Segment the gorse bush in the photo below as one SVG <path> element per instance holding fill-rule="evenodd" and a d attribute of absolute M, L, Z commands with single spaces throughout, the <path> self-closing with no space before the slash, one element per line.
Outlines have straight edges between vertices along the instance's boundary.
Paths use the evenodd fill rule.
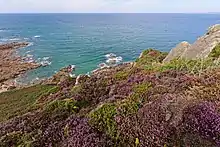
<path fill-rule="evenodd" d="M 65 110 L 69 112 L 74 112 L 78 110 L 80 108 L 77 106 L 77 102 L 71 99 L 67 99 L 63 100 L 56 100 L 50 103 L 45 107 L 45 111 L 48 112 L 52 112 L 65 111 Z"/>
<path fill-rule="evenodd" d="M 158 51 L 158 50 L 153 49 L 149 49 L 144 51 L 143 51 L 140 57 L 140 59 L 139 57 L 136 61 L 137 66 L 141 66 L 149 64 L 156 62 L 161 63 L 165 57 L 166 57 L 168 53 Z"/>
<path fill-rule="evenodd" d="M 104 104 L 104 105 L 100 107 L 96 110 L 95 111 L 90 113 L 89 117 L 91 118 L 89 122 L 91 122 L 89 123 L 100 131 L 104 131 L 107 134 L 113 138 L 115 138 L 117 136 L 116 123 L 114 119 L 114 118 L 116 114 L 116 108 L 115 104 Z"/>
<path fill-rule="evenodd" d="M 114 77 L 114 79 L 118 81 L 122 80 L 126 80 L 129 76 L 129 72 L 127 71 L 120 71 L 116 73 Z"/>
<path fill-rule="evenodd" d="M 211 52 L 209 55 L 209 57 L 216 59 L 220 57 L 220 42 Z"/>

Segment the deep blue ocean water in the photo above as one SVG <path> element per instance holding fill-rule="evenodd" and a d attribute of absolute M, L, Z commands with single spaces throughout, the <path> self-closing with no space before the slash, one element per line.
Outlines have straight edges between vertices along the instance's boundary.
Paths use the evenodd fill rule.
<path fill-rule="evenodd" d="M 34 55 L 34 59 L 46 57 L 50 57 L 52 62 L 50 66 L 40 68 L 28 73 L 28 78 L 39 78 L 51 76 L 53 74 L 61 68 L 70 64 L 76 65 L 76 74 L 85 73 L 97 68 L 98 64 L 106 61 L 105 55 L 109 53 L 113 53 L 119 56 L 123 57 L 123 61 L 131 61 L 137 58 L 144 49 L 151 48 L 155 48 L 164 51 L 168 51 L 181 41 L 187 41 L 191 43 L 195 41 L 199 36 L 203 35 L 209 26 L 220 22 L 220 14 L 0 14 L 0 43 L 15 41 L 27 41 L 32 43 L 32 45 L 26 48 L 20 50 L 20 54 L 24 56 L 28 54 Z"/>

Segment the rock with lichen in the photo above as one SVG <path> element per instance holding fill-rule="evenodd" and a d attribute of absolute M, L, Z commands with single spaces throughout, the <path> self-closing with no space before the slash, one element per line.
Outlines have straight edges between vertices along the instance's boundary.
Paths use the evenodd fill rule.
<path fill-rule="evenodd" d="M 168 55 L 164 60 L 164 62 L 168 62 L 176 58 L 183 58 L 191 60 L 192 59 L 203 59 L 208 57 L 216 48 L 220 43 L 220 24 L 216 24 L 216 25 L 210 27 L 205 35 L 204 35 L 200 37 L 191 45 L 189 43 L 185 42 L 180 43 L 177 47 L 172 49 Z"/>
<path fill-rule="evenodd" d="M 172 49 L 165 59 L 164 58 L 163 62 L 168 62 L 176 58 L 182 57 L 181 56 L 182 54 L 192 46 L 187 42 L 185 41 L 183 42 L 182 42 L 176 46 L 176 47 Z"/>

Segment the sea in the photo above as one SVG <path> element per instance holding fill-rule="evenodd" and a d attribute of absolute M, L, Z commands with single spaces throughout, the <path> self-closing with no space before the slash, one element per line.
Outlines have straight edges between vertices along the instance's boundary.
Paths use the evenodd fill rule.
<path fill-rule="evenodd" d="M 49 77 L 56 73 L 61 68 L 70 65 L 75 65 L 76 67 L 75 74 L 86 74 L 97 68 L 100 63 L 105 63 L 107 59 L 107 55 L 111 53 L 124 60 L 118 62 L 134 61 L 140 54 L 144 50 L 150 48 L 154 48 L 159 50 L 168 52 L 179 43 L 182 41 L 187 41 L 192 44 L 198 37 L 204 34 L 209 26 L 220 23 L 220 14 L 164 14 L 150 14 L 0 14 L 0 43 L 19 41 L 31 42 L 29 46 L 19 50 L 19 55 L 30 58 L 30 60 L 45 64 L 46 66 L 33 70 L 22 76 L 21 81 L 31 81 L 35 79 L 40 79 Z"/>

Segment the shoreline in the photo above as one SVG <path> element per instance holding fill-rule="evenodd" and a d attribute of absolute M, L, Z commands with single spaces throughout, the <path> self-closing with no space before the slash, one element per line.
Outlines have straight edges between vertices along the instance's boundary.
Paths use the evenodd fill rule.
<path fill-rule="evenodd" d="M 0 52 L 1 50 L 0 59 L 0 93 L 19 87 L 19 85 L 16 85 L 15 80 L 17 77 L 21 75 L 30 70 L 40 67 L 40 64 L 34 62 L 32 63 L 25 62 L 23 57 L 17 55 L 16 52 L 18 49 L 23 48 L 29 46 L 30 43 L 26 42 L 10 42 L 12 43 L 0 44 Z"/>

